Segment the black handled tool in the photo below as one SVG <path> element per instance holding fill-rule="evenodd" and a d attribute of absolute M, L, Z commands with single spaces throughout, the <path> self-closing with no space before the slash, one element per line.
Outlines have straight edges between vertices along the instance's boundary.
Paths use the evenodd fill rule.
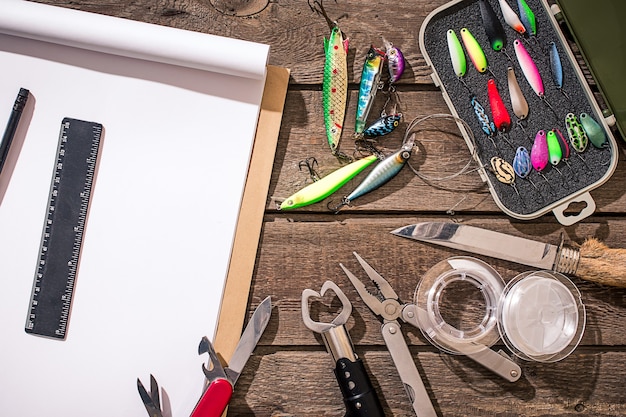
<path fill-rule="evenodd" d="M 302 294 L 302 312 L 304 324 L 313 331 L 321 335 L 327 350 L 331 355 L 335 364 L 334 372 L 340 388 L 347 411 L 345 417 L 378 416 L 384 416 L 381 403 L 366 371 L 364 364 L 354 351 L 353 345 L 345 324 L 351 314 L 352 306 L 348 299 L 335 283 L 326 280 L 319 293 L 309 289 L 305 289 Z M 342 302 L 342 312 L 330 323 L 322 323 L 313 321 L 310 317 L 309 310 L 309 301 L 310 297 L 322 298 L 328 289 L 332 289 Z"/>

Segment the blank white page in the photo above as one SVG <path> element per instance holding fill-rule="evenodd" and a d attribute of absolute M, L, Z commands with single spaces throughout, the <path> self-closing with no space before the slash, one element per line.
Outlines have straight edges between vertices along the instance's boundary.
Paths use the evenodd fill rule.
<path fill-rule="evenodd" d="M 147 416 L 135 385 L 138 377 L 149 387 L 149 374 L 154 374 L 169 399 L 174 417 L 188 416 L 203 390 L 204 377 L 200 365 L 207 360 L 196 353 L 201 336 L 213 337 L 230 256 L 231 248 L 263 91 L 268 46 L 241 42 L 242 50 L 254 50 L 257 57 L 237 55 L 263 71 L 234 69 L 231 75 L 222 62 L 210 71 L 145 55 L 140 58 L 88 49 L 88 44 L 69 46 L 61 39 L 49 42 L 11 34 L 0 34 L 0 124 L 3 129 L 20 86 L 31 90 L 32 117 L 24 117 L 20 131 L 26 134 L 15 142 L 0 180 L 0 312 L 2 335 L 0 346 L 0 414 L 31 417 L 44 415 L 91 416 Z M 24 332 L 61 123 L 64 116 L 103 124 L 104 128 L 99 161 L 83 243 L 67 337 L 63 342 L 31 335 Z M 104 33 L 133 22 L 99 15 L 92 29 Z M 144 38 L 147 44 L 158 31 L 185 42 L 185 32 L 148 24 Z M 1 22 L 20 1 L 0 0 Z M 221 38 L 192 33 L 194 39 L 201 39 L 219 50 Z M 89 13 L 62 11 L 63 18 L 80 20 Z M 36 4 L 44 14 L 57 7 Z M 133 29 L 133 36 L 142 38 L 142 28 Z M 30 21 L 20 21 L 22 29 L 27 33 Z M 228 39 L 229 49 L 239 44 Z"/>

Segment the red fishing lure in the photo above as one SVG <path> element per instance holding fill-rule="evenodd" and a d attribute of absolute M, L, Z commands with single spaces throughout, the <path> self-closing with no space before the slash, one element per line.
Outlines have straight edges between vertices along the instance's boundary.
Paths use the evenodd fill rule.
<path fill-rule="evenodd" d="M 495 81 L 492 79 L 488 79 L 488 93 L 492 116 L 493 121 L 498 131 L 502 132 L 506 132 L 510 129 L 511 123 L 511 119 L 498 90 Z"/>

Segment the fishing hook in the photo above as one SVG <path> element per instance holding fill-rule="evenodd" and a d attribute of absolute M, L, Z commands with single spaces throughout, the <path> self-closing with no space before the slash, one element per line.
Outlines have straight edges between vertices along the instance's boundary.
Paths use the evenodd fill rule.
<path fill-rule="evenodd" d="M 323 0 L 319 1 L 320 0 L 314 0 L 312 3 L 311 0 L 306 0 L 311 10 L 322 16 L 326 21 L 330 29 L 332 29 L 338 25 L 338 20 L 348 16 L 347 12 L 341 15 L 335 20 L 332 20 L 328 15 L 323 5 Z M 335 0 L 335 4 L 337 1 Z"/>
<path fill-rule="evenodd" d="M 310 177 L 314 182 L 319 181 L 320 177 L 314 166 L 319 166 L 317 161 L 315 157 L 309 157 L 304 160 L 300 161 L 298 165 L 300 171 L 302 171 L 302 167 L 305 166 L 309 172 Z"/>

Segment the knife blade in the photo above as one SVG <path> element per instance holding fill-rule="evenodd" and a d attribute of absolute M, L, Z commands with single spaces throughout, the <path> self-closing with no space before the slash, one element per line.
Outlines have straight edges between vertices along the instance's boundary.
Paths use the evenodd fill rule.
<path fill-rule="evenodd" d="M 564 245 L 553 245 L 472 226 L 448 222 L 424 222 L 405 226 L 390 232 L 398 236 L 448 247 L 539 268 L 577 276 L 582 279 L 600 284 L 621 287 L 626 287 L 626 249 L 612 249 L 595 239 L 589 238 L 578 248 L 569 247 Z"/>
<path fill-rule="evenodd" d="M 227 368 L 222 367 L 211 343 L 206 337 L 202 339 L 199 348 L 199 354 L 209 353 L 210 359 L 208 366 L 203 368 L 208 380 L 208 384 L 190 417 L 218 417 L 222 415 L 231 399 L 234 387 L 244 367 L 255 348 L 265 329 L 271 317 L 271 297 L 268 296 L 258 305 L 244 330 Z"/>
<path fill-rule="evenodd" d="M 268 296 L 258 305 L 247 325 L 229 362 L 229 366 L 225 370 L 228 377 L 232 383 L 234 385 L 263 333 L 268 323 L 271 316 L 271 297 Z"/>

